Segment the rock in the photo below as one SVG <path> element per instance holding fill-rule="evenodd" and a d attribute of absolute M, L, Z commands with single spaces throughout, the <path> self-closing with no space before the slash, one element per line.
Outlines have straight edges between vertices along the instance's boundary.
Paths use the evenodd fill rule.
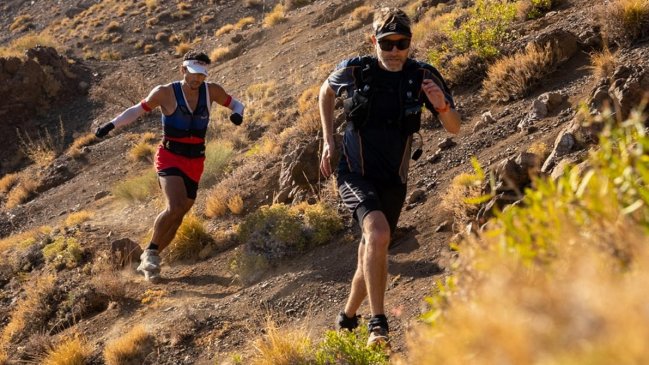
<path fill-rule="evenodd" d="M 568 131 L 564 131 L 557 136 L 553 150 L 548 157 L 544 163 L 541 170 L 547 173 L 552 168 L 559 158 L 571 152 L 576 142 L 574 135 Z"/>
<path fill-rule="evenodd" d="M 538 36 L 531 42 L 526 47 L 535 47 L 544 48 L 548 45 L 551 45 L 553 52 L 553 57 L 556 63 L 562 63 L 574 56 L 579 50 L 578 38 L 571 32 L 560 29 L 556 29 Z"/>
<path fill-rule="evenodd" d="M 608 91 L 609 96 L 611 97 L 621 112 L 623 118 L 627 118 L 633 108 L 637 107 L 645 96 L 649 94 L 649 72 L 640 66 L 635 65 L 631 67 L 622 66 L 615 70 L 613 77 L 614 81 Z"/>
<path fill-rule="evenodd" d="M 445 150 L 453 147 L 458 144 L 457 143 L 453 141 L 452 137 L 448 137 L 438 144 L 438 146 L 440 150 Z"/>
<path fill-rule="evenodd" d="M 105 191 L 101 191 L 95 194 L 94 199 L 95 201 L 107 196 L 111 194 L 109 193 L 111 192 L 103 190 Z"/>
<path fill-rule="evenodd" d="M 496 179 L 501 182 L 500 186 L 502 187 L 500 191 L 510 190 L 512 189 L 520 191 L 524 185 L 528 184 L 530 180 L 529 176 L 526 171 L 522 169 L 520 165 L 515 160 L 510 158 L 501 161 L 497 166 L 495 170 Z"/>
<path fill-rule="evenodd" d="M 438 149 L 434 154 L 427 158 L 426 162 L 433 164 L 439 162 L 441 158 L 441 154 L 442 150 L 440 149 Z"/>
<path fill-rule="evenodd" d="M 448 221 L 443 221 L 442 223 L 435 228 L 435 232 L 446 232 L 451 230 L 452 224 Z"/>
<path fill-rule="evenodd" d="M 408 204 L 413 204 L 418 202 L 424 198 L 425 196 L 425 191 L 421 189 L 414 189 L 411 193 L 406 200 Z"/>
<path fill-rule="evenodd" d="M 551 113 L 557 110 L 559 106 L 561 106 L 566 98 L 566 95 L 558 92 L 546 92 L 539 96 L 538 100 L 545 104 L 548 113 Z"/>
<path fill-rule="evenodd" d="M 129 266 L 133 266 L 133 264 L 139 262 L 139 258 L 143 251 L 138 244 L 128 238 L 121 238 L 123 239 L 116 240 L 111 243 L 111 250 L 110 248 L 112 262 L 115 267 L 122 268 Z"/>
<path fill-rule="evenodd" d="M 472 132 L 476 132 L 487 127 L 492 124 L 496 124 L 496 121 L 492 115 L 491 111 L 487 111 L 481 115 L 481 119 L 475 125 Z"/>

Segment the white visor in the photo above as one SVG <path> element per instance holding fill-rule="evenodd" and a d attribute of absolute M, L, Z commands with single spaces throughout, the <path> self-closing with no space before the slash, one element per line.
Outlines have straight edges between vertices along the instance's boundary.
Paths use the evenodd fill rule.
<path fill-rule="evenodd" d="M 197 60 L 187 60 L 183 61 L 183 66 L 187 68 L 188 72 L 193 73 L 199 73 L 208 76 L 207 68 L 207 64 L 204 62 Z"/>

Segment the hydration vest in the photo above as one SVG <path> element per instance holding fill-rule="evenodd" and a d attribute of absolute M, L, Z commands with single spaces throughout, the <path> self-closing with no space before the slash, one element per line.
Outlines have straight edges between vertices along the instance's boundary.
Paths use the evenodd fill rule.
<path fill-rule="evenodd" d="M 179 138 L 190 137 L 197 137 L 203 139 L 205 138 L 209 121 L 209 109 L 206 98 L 207 94 L 207 84 L 203 82 L 199 88 L 198 104 L 196 108 L 192 113 L 187 105 L 181 85 L 181 82 L 174 82 L 172 85 L 177 105 L 173 114 L 169 116 L 162 115 L 163 132 L 165 137 Z"/>
<path fill-rule="evenodd" d="M 374 97 L 374 82 L 378 67 L 378 60 L 370 56 L 361 58 L 362 66 L 354 68 L 353 73 L 355 82 L 354 92 L 343 101 L 344 108 L 347 122 L 352 124 L 356 130 L 363 128 L 368 121 Z M 400 114 L 398 122 L 400 129 L 404 135 L 410 135 L 418 132 L 421 125 L 421 115 L 425 97 L 420 97 L 422 82 L 424 78 L 424 72 L 416 61 L 408 59 L 403 68 L 404 75 L 401 79 L 398 92 L 400 96 Z"/>

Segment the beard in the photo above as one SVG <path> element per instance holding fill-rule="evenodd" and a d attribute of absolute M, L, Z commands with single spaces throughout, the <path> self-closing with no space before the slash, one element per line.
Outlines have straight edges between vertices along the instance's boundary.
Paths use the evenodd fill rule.
<path fill-rule="evenodd" d="M 403 57 L 398 55 L 382 56 L 379 53 L 378 58 L 382 66 L 387 70 L 393 72 L 397 72 L 402 70 L 408 56 Z"/>

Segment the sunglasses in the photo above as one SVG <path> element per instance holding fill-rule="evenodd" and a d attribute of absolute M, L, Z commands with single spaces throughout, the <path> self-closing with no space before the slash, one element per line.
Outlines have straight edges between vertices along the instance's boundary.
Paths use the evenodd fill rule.
<path fill-rule="evenodd" d="M 405 50 L 409 48 L 410 47 L 411 39 L 409 38 L 401 38 L 403 39 L 395 40 L 390 40 L 384 39 L 378 40 L 378 43 L 381 50 L 386 51 L 390 51 L 396 46 L 398 50 Z"/>

